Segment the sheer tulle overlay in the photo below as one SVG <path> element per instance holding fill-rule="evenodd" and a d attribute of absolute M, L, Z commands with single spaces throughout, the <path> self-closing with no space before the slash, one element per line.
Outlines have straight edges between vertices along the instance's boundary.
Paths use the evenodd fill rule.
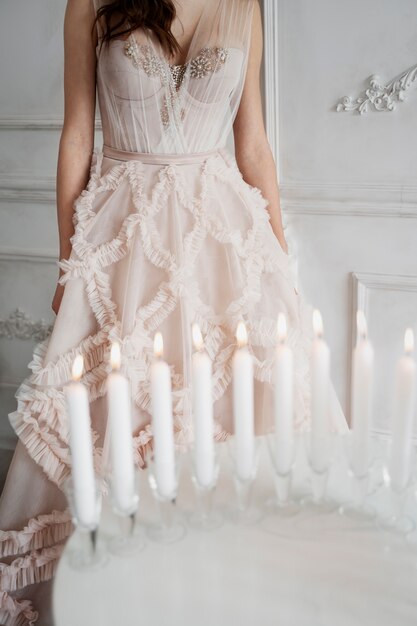
<path fill-rule="evenodd" d="M 134 445 L 136 465 L 143 467 L 152 443 L 150 404 L 150 367 L 153 356 L 153 335 L 158 329 L 164 336 L 164 356 L 171 366 L 175 438 L 179 450 L 185 450 L 193 439 L 190 393 L 191 323 L 199 322 L 207 350 L 213 361 L 213 388 L 217 441 L 233 432 L 231 395 L 232 387 L 231 359 L 236 345 L 235 332 L 239 319 L 245 320 L 255 365 L 255 395 L 256 433 L 273 430 L 272 377 L 277 314 L 284 311 L 288 325 L 288 341 L 295 355 L 295 424 L 298 431 L 310 428 L 310 382 L 309 365 L 312 309 L 296 291 L 291 265 L 271 228 L 266 200 L 258 189 L 245 183 L 233 155 L 224 146 L 232 127 L 243 88 L 255 0 L 214 0 L 206 3 L 183 65 L 170 65 L 149 30 L 134 31 L 128 39 L 113 41 L 108 49 L 97 47 L 97 81 L 104 145 L 93 153 L 88 185 L 75 202 L 72 254 L 68 261 L 62 261 L 64 294 L 51 336 L 36 347 L 30 367 L 32 373 L 17 390 L 17 409 L 8 416 L 19 438 L 1 501 L 0 553 L 0 620 L 5 624 L 25 626 L 36 622 L 46 581 L 50 580 L 72 525 L 62 488 L 71 470 L 68 423 L 63 393 L 75 354 L 83 353 L 85 365 L 84 381 L 90 396 L 96 472 L 104 475 L 107 457 L 105 388 L 111 342 L 118 339 L 122 348 L 124 371 L 130 379 L 134 419 Z M 347 430 L 346 420 L 332 386 L 329 416 L 334 430 Z"/>

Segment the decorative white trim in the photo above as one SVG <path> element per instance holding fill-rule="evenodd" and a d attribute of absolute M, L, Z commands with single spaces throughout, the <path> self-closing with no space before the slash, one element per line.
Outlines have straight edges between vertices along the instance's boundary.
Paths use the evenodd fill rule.
<path fill-rule="evenodd" d="M 357 111 L 360 115 L 370 111 L 378 112 L 385 111 L 394 111 L 398 103 L 404 101 L 406 93 L 415 84 L 417 77 L 417 65 L 414 65 L 392 80 L 385 85 L 379 76 L 373 74 L 369 79 L 369 87 L 359 96 L 355 99 L 350 96 L 343 97 L 336 106 L 336 111 Z"/>
<path fill-rule="evenodd" d="M 58 131 L 62 130 L 64 120 L 62 117 L 46 116 L 17 116 L 4 116 L 0 117 L 0 130 L 10 131 L 11 130 L 39 130 L 43 131 L 48 130 Z M 96 117 L 95 124 L 95 130 L 101 130 L 101 120 Z"/>
<path fill-rule="evenodd" d="M 351 405 L 350 391 L 351 387 L 352 353 L 354 347 L 356 343 L 356 313 L 359 308 L 364 312 L 366 317 L 368 317 L 369 309 L 369 294 L 370 290 L 391 290 L 407 292 L 417 292 L 417 275 L 404 275 L 357 272 L 351 272 L 352 292 L 352 302 L 350 335 L 350 339 L 351 348 L 349 352 L 348 381 L 348 410 L 350 415 Z M 382 428 L 381 432 L 385 431 Z"/>
<path fill-rule="evenodd" d="M 288 214 L 350 216 L 377 217 L 396 217 L 417 218 L 417 186 L 413 185 L 388 184 L 384 183 L 354 183 L 350 184 L 342 183 L 299 181 L 290 182 L 280 185 L 281 204 L 284 212 Z"/>
<path fill-rule="evenodd" d="M 263 72 L 264 91 L 265 123 L 268 138 L 278 171 L 279 169 L 279 83 L 278 79 L 279 73 L 279 67 L 278 4 L 277 0 L 263 0 L 263 21 L 264 43 Z"/>
<path fill-rule="evenodd" d="M 29 315 L 21 308 L 16 308 L 6 319 L 0 319 L 0 338 L 14 339 L 31 340 L 38 342 L 45 340 L 51 333 L 53 325 L 43 319 L 35 321 L 31 319 Z"/>

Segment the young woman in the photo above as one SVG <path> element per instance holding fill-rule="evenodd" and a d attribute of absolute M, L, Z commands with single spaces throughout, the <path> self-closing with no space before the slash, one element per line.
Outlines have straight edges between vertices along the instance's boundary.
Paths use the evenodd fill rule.
<path fill-rule="evenodd" d="M 150 405 L 150 367 L 153 357 L 153 335 L 160 330 L 164 339 L 164 358 L 171 364 L 176 444 L 185 447 L 192 439 L 190 404 L 191 324 L 198 322 L 212 362 L 216 441 L 233 432 L 231 397 L 231 361 L 236 345 L 235 332 L 239 320 L 244 320 L 254 361 L 256 434 L 272 429 L 272 370 L 278 312 L 286 315 L 288 339 L 295 355 L 295 429 L 307 429 L 310 421 L 309 354 L 312 336 L 311 309 L 296 291 L 281 219 L 276 168 L 264 129 L 260 88 L 262 41 L 261 15 L 258 0 L 118 0 L 94 5 L 91 0 L 68 0 L 65 21 L 65 119 L 60 143 L 57 178 L 57 197 L 60 246 L 60 275 L 52 306 L 57 316 L 51 336 L 36 348 L 31 366 L 32 374 L 17 391 L 18 407 L 9 417 L 19 439 L 0 505 L 0 541 L 3 620 L 21 625 L 33 623 L 35 608 L 47 607 L 48 585 L 64 543 L 72 528 L 62 488 L 71 471 L 68 424 L 63 393 L 75 355 L 83 354 L 85 367 L 83 379 L 89 390 L 97 472 L 101 473 L 107 416 L 105 386 L 112 340 L 121 342 L 124 369 L 131 382 L 134 423 L 133 441 L 137 463 L 141 468 L 152 445 Z M 103 148 L 93 150 L 96 87 L 103 131 Z M 348 427 L 332 386 L 332 427 L 340 431 Z M 234 155 L 226 145 L 233 130 Z"/>

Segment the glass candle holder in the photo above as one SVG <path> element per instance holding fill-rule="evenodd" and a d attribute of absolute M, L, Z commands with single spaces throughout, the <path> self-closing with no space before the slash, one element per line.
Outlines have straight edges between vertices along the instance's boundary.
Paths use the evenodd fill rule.
<path fill-rule="evenodd" d="M 196 510 L 190 514 L 188 521 L 189 525 L 194 529 L 207 531 L 214 530 L 220 527 L 223 522 L 223 518 L 220 512 L 214 508 L 213 503 L 214 495 L 218 480 L 219 472 L 219 464 L 217 447 L 214 448 L 213 458 L 209 466 L 210 471 L 207 479 L 204 475 L 208 472 L 202 472 L 195 455 L 195 450 L 193 446 L 191 449 L 192 457 L 192 481 L 194 486 L 196 497 Z"/>
<path fill-rule="evenodd" d="M 349 481 L 350 485 L 350 499 L 339 507 L 339 512 L 344 515 L 352 519 L 360 521 L 370 521 L 375 517 L 376 513 L 375 507 L 368 502 L 368 498 L 371 488 L 371 476 L 375 461 L 375 457 L 372 439 L 367 445 L 370 447 L 366 450 L 355 449 L 352 430 L 350 432 L 343 435 L 343 450 L 345 455 Z"/>
<path fill-rule="evenodd" d="M 416 483 L 415 476 L 415 466 L 416 458 L 415 449 L 412 450 L 409 473 L 405 481 L 401 484 L 397 484 L 391 475 L 388 461 L 385 466 L 383 474 L 384 482 L 384 487 L 387 503 L 387 507 L 378 515 L 378 523 L 379 527 L 386 531 L 392 531 L 401 533 L 408 536 L 415 530 L 416 526 L 415 520 L 411 514 L 407 512 L 407 506 L 408 502 Z M 387 458 L 390 457 L 391 444 L 389 444 Z"/>
<path fill-rule="evenodd" d="M 101 511 L 102 497 L 101 487 L 96 479 L 94 494 L 91 494 L 91 501 L 89 501 L 88 494 L 84 494 L 84 498 L 79 498 L 75 493 L 72 477 L 71 476 L 64 482 L 64 492 L 67 498 L 72 517 L 72 521 L 75 527 L 77 535 L 74 543 L 67 551 L 69 564 L 71 568 L 79 571 L 100 569 L 107 563 L 107 556 L 103 545 L 99 538 L 98 534 Z M 81 510 L 79 503 L 81 500 L 88 501 L 88 511 Z"/>
<path fill-rule="evenodd" d="M 291 487 L 296 456 L 296 442 L 295 437 L 292 441 L 284 442 L 277 440 L 275 433 L 268 433 L 266 438 L 269 455 L 274 474 L 275 497 L 267 500 L 266 505 L 267 514 L 282 517 L 290 517 L 297 514 L 300 510 L 300 505 L 291 496 Z"/>
<path fill-rule="evenodd" d="M 176 502 L 178 487 L 179 465 L 178 456 L 175 463 L 175 469 L 174 484 L 172 489 L 169 493 L 162 492 L 158 483 L 155 461 L 153 455 L 148 459 L 148 476 L 149 484 L 158 507 L 158 521 L 147 526 L 147 535 L 153 541 L 166 544 L 174 543 L 183 539 L 186 533 L 186 529 L 184 525 L 178 518 L 178 514 Z"/>
<path fill-rule="evenodd" d="M 310 481 L 311 493 L 300 500 L 302 507 L 308 507 L 309 509 L 318 513 L 330 513 L 337 509 L 338 505 L 327 497 L 327 487 L 330 470 L 333 460 L 334 449 L 336 440 L 336 433 L 332 432 L 327 433 L 326 437 L 321 441 L 322 455 L 318 463 L 314 457 L 312 451 L 312 445 L 311 430 L 305 433 L 304 439 L 306 455 L 310 471 Z"/>
<path fill-rule="evenodd" d="M 108 539 L 108 547 L 110 552 L 117 556 L 126 557 L 133 556 L 144 549 L 146 545 L 140 528 L 137 523 L 137 515 L 140 498 L 138 492 L 138 477 L 135 471 L 135 488 L 130 502 L 127 502 L 125 506 L 120 506 L 120 500 L 117 496 L 116 487 L 112 478 L 109 478 L 112 509 L 118 519 L 118 532 Z"/>
<path fill-rule="evenodd" d="M 248 525 L 257 523 L 262 517 L 263 513 L 259 507 L 253 505 L 252 500 L 253 490 L 253 486 L 258 470 L 261 443 L 258 437 L 255 437 L 253 452 L 253 457 L 251 461 L 250 470 L 244 477 L 239 469 L 239 465 L 236 456 L 236 448 L 234 436 L 227 438 L 227 447 L 232 466 L 232 471 L 236 497 L 236 506 L 230 508 L 229 512 L 229 516 L 234 523 Z"/>

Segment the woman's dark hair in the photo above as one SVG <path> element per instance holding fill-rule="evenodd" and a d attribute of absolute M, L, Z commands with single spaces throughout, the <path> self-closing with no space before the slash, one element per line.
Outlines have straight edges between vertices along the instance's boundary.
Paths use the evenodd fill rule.
<path fill-rule="evenodd" d="M 93 30 L 100 19 L 102 36 L 100 46 L 117 37 L 127 34 L 140 27 L 145 27 L 152 30 L 165 51 L 172 55 L 183 50 L 171 32 L 171 25 L 176 15 L 176 8 L 173 0 L 116 0 L 99 7 L 93 26 Z"/>

